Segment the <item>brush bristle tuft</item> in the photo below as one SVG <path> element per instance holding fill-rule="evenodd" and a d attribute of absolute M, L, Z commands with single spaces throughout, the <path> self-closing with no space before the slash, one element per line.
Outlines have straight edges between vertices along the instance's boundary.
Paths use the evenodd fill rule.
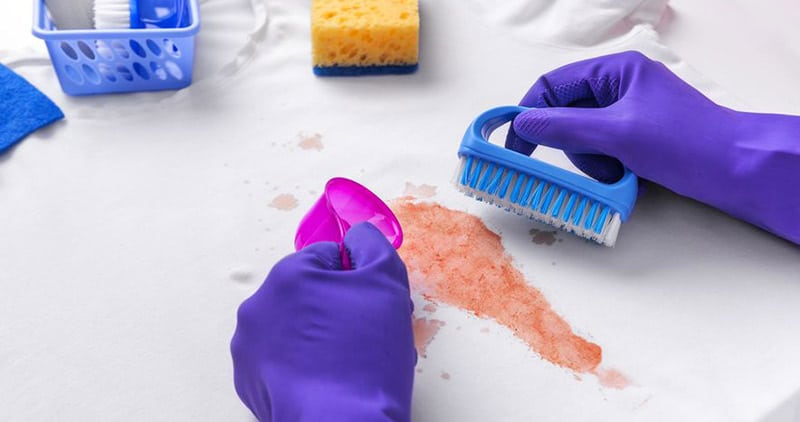
<path fill-rule="evenodd" d="M 130 5 L 130 0 L 94 0 L 94 23 L 95 29 L 128 29 L 131 27 L 130 16 L 131 12 Z"/>
<path fill-rule="evenodd" d="M 462 156 L 456 174 L 454 182 L 457 188 L 468 196 L 503 208 L 507 211 L 522 215 L 610 247 L 614 245 L 621 225 L 621 215 L 613 210 L 607 205 L 545 179 L 537 178 L 491 162 L 470 156 Z"/>

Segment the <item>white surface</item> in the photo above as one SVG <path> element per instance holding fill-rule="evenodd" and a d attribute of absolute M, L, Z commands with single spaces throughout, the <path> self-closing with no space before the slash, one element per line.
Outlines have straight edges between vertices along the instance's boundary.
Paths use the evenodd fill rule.
<path fill-rule="evenodd" d="M 686 62 L 658 42 L 658 34 L 643 22 L 655 22 L 663 2 L 533 1 L 422 0 L 422 53 L 419 73 L 410 76 L 319 80 L 310 73 L 307 1 L 209 0 L 202 3 L 203 22 L 193 87 L 179 92 L 83 98 L 64 97 L 48 63 L 43 43 L 30 35 L 28 2 L 0 5 L 0 58 L 53 98 L 67 113 L 67 121 L 33 135 L 0 161 L 0 420 L 248 421 L 252 419 L 233 393 L 228 345 L 238 304 L 257 287 L 273 262 L 291 250 L 294 226 L 330 176 L 347 176 L 361 181 L 385 198 L 401 196 L 406 182 L 437 185 L 439 203 L 478 214 L 495 230 L 526 275 L 580 334 L 603 346 L 605 366 L 618 368 L 635 383 L 623 391 L 603 389 L 591 375 L 577 381 L 571 373 L 540 359 L 505 329 L 444 306 L 434 316 L 448 322 L 429 347 L 415 386 L 414 421 L 552 421 L 611 420 L 796 421 L 800 416 L 800 342 L 794 334 L 800 322 L 800 248 L 697 204 L 656 188 L 640 201 L 631 221 L 623 226 L 615 249 L 599 248 L 568 236 L 551 247 L 532 244 L 528 232 L 532 223 L 463 198 L 448 185 L 456 161 L 455 152 L 465 125 L 483 108 L 517 101 L 539 74 L 569 61 L 636 47 L 658 59 L 721 103 L 755 109 L 800 113 L 797 82 L 798 48 L 797 7 L 789 2 L 676 2 L 657 27 Z M 293 193 L 300 205 L 289 213 L 268 207 L 271 200 L 280 193 Z M 301 133 L 321 133 L 324 150 L 308 151 L 296 147 Z"/>

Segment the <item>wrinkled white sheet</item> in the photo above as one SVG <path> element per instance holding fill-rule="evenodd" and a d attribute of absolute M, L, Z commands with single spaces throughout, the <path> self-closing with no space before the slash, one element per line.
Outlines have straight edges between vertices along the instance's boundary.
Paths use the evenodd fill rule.
<path fill-rule="evenodd" d="M 68 120 L 35 134 L 0 159 L 0 420 L 247 421 L 252 419 L 233 392 L 228 346 L 238 304 L 257 287 L 274 261 L 291 251 L 294 227 L 330 176 L 358 179 L 386 199 L 403 195 L 406 182 L 437 186 L 436 202 L 478 215 L 498 233 L 529 281 L 544 292 L 556 310 L 582 335 L 604 347 L 604 364 L 622 370 L 634 384 L 623 390 L 603 389 L 592 375 L 577 381 L 572 373 L 540 359 L 508 331 L 453 308 L 441 306 L 434 317 L 447 322 L 430 345 L 415 387 L 414 421 L 598 421 L 796 421 L 800 412 L 800 341 L 794 333 L 800 324 L 800 249 L 692 201 L 655 188 L 640 200 L 632 220 L 623 226 L 616 249 L 601 248 L 568 236 L 551 247 L 531 243 L 529 230 L 537 225 L 463 197 L 448 185 L 456 162 L 455 151 L 466 124 L 483 108 L 516 102 L 540 73 L 574 60 L 635 48 L 662 62 L 714 99 L 729 106 L 798 113 L 798 49 L 796 29 L 768 25 L 769 20 L 786 21 L 747 2 L 715 1 L 718 11 L 683 0 L 668 10 L 664 1 L 542 0 L 421 0 L 422 40 L 419 73 L 400 77 L 317 79 L 310 72 L 308 2 L 265 0 L 205 0 L 193 85 L 183 91 L 79 98 L 62 95 L 41 41 L 30 36 L 30 5 L 23 1 L 0 5 L 0 59 L 35 84 L 63 108 Z M 661 42 L 659 33 L 712 75 L 708 80 Z M 300 205 L 289 212 L 268 206 L 278 194 L 294 194 Z M 298 138 L 320 133 L 323 150 L 299 149 Z M 760 18 L 747 37 L 728 22 L 748 22 Z M 788 0 L 778 5 L 796 11 Z"/>

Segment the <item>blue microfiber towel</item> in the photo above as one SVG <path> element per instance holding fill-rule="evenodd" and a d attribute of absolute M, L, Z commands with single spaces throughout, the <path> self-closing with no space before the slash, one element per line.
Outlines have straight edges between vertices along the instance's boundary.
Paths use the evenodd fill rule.
<path fill-rule="evenodd" d="M 30 133 L 38 129 L 64 117 L 62 111 L 47 97 L 24 79 L 0 63 L 0 154 L 2 154 Z"/>

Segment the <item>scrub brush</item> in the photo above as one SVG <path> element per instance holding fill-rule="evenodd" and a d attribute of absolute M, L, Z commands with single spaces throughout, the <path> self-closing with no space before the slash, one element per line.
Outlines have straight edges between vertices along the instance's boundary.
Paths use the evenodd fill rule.
<path fill-rule="evenodd" d="M 160 28 L 176 28 L 181 26 L 185 12 L 185 0 L 94 0 L 94 28 L 99 29 L 122 29 L 155 27 Z"/>
<path fill-rule="evenodd" d="M 455 179 L 455 187 L 467 195 L 516 213 L 573 233 L 606 246 L 614 246 L 622 222 L 627 221 L 637 198 L 637 177 L 627 169 L 621 179 L 613 184 L 605 184 L 488 142 L 491 132 L 528 108 L 506 106 L 488 110 L 476 118 L 467 130 L 459 149 L 460 164 Z"/>

